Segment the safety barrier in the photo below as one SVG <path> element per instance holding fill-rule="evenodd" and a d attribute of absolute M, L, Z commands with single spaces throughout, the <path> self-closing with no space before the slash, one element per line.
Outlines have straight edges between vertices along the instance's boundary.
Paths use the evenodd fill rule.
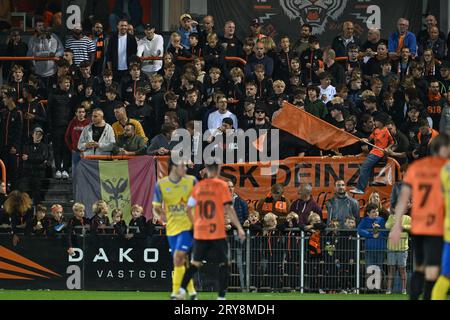
<path fill-rule="evenodd" d="M 360 237 L 355 230 L 329 230 L 322 233 L 319 240 L 297 229 L 291 229 L 283 234 L 266 230 L 263 235 L 250 235 L 245 243 L 240 242 L 235 234 L 229 237 L 230 251 L 230 256 L 232 263 L 232 275 L 230 281 L 230 290 L 269 292 L 267 291 L 333 293 L 388 292 L 406 293 L 406 276 L 412 272 L 411 240 L 407 239 L 402 240 L 409 244 L 408 250 L 396 250 L 387 248 L 387 230 L 379 230 L 386 232 L 385 236 L 380 236 L 378 243 L 379 247 L 373 247 L 373 239 L 369 240 Z"/>
<path fill-rule="evenodd" d="M 25 56 L 27 57 L 13 56 L 4 56 L 0 57 L 0 61 L 57 61 L 63 58 L 57 57 L 31 57 Z M 227 61 L 231 61 L 238 62 L 244 66 L 247 64 L 247 61 L 239 57 L 230 56 L 226 56 L 224 59 Z M 154 56 L 149 56 L 145 57 L 140 57 L 140 61 L 162 61 L 164 57 Z M 175 58 L 179 61 L 194 61 L 195 57 L 180 57 Z M 204 59 L 201 56 L 200 59 Z"/>
<path fill-rule="evenodd" d="M 327 293 L 405 292 L 407 285 L 406 281 L 412 270 L 411 240 L 403 239 L 409 246 L 407 250 L 396 250 L 386 246 L 387 233 L 378 239 L 379 247 L 374 247 L 373 240 L 361 238 L 355 230 L 325 230 L 319 240 L 297 229 L 289 229 L 282 233 L 266 230 L 260 235 L 252 235 L 247 230 L 247 241 L 241 241 L 234 230 L 228 231 L 229 255 L 231 263 L 230 291 L 251 292 L 293 292 L 308 293 L 312 292 Z M 86 273 L 82 288 L 89 290 L 103 290 L 114 287 L 115 290 L 135 290 L 164 291 L 170 287 L 170 275 L 172 268 L 172 260 L 166 238 L 163 233 L 164 229 L 157 228 L 145 237 L 130 239 L 112 234 L 113 228 L 109 227 L 95 236 L 91 236 L 87 228 L 79 228 L 72 242 L 78 253 L 70 260 L 67 254 L 66 235 L 60 234 L 52 237 L 32 236 L 21 236 L 21 246 L 13 248 L 10 234 L 2 234 L 0 229 L 0 244 L 62 275 L 72 265 L 77 265 Z M 210 291 L 215 290 L 217 275 L 217 265 L 207 263 L 195 279 L 198 291 Z M 40 289 L 44 288 L 67 289 L 66 284 L 70 282 L 62 278 L 60 283 L 43 279 L 35 282 L 26 284 L 2 281 L 0 288 L 17 288 L 28 284 L 28 289 Z M 158 270 L 153 278 L 143 275 L 141 279 L 132 278 L 132 272 L 141 272 L 141 270 Z M 115 275 L 110 281 L 105 277 L 109 272 Z M 80 252 L 84 253 L 84 259 L 80 258 Z"/>

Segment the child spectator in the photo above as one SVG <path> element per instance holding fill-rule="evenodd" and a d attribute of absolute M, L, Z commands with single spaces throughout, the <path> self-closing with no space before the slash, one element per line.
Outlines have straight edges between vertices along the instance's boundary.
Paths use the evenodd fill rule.
<path fill-rule="evenodd" d="M 136 204 L 132 206 L 131 211 L 132 218 L 129 223 L 130 231 L 129 229 L 129 234 L 125 235 L 127 239 L 143 239 L 147 237 L 147 228 L 146 219 L 144 215 L 143 217 L 143 207 L 139 205 Z"/>
<path fill-rule="evenodd" d="M 265 229 L 263 235 L 262 241 L 260 245 L 262 245 L 262 257 L 263 277 L 262 286 L 277 290 L 281 289 L 282 282 L 283 266 L 283 239 L 282 234 L 277 226 L 277 217 L 274 213 L 270 212 L 264 216 L 264 225 Z"/>
<path fill-rule="evenodd" d="M 24 119 L 23 128 L 23 134 L 22 139 L 25 140 L 30 139 L 33 132 L 33 128 L 37 126 L 44 128 L 47 124 L 47 113 L 44 106 L 42 102 L 37 99 L 37 90 L 34 86 L 26 84 L 23 89 L 24 102 L 21 106 L 21 110 L 23 114 Z"/>
<path fill-rule="evenodd" d="M 306 288 L 313 291 L 319 291 L 319 293 L 326 293 L 323 289 L 324 281 L 324 262 L 322 252 L 322 232 L 325 230 L 326 226 L 321 220 L 320 215 L 312 211 L 308 217 L 307 225 L 303 228 L 306 234 L 307 240 L 308 241 L 307 246 L 305 278 L 307 279 L 306 284 Z"/>
<path fill-rule="evenodd" d="M 242 114 L 242 109 L 237 106 L 242 106 L 245 98 L 245 87 L 244 83 L 245 77 L 242 69 L 236 67 L 231 69 L 230 74 L 231 79 L 228 83 L 226 92 L 228 97 L 228 103 L 230 107 L 230 111 L 235 114 Z"/>
<path fill-rule="evenodd" d="M 386 294 L 391 294 L 393 287 L 393 281 L 396 267 L 397 267 L 400 275 L 401 280 L 402 294 L 407 294 L 407 288 L 406 290 L 407 280 L 406 269 L 408 256 L 409 244 L 409 232 L 411 228 L 411 217 L 409 216 L 409 212 L 411 208 L 411 201 L 409 201 L 408 206 L 408 213 L 402 216 L 402 225 L 403 231 L 401 235 L 401 239 L 399 243 L 394 246 L 388 238 L 387 245 L 387 256 L 388 274 L 387 289 Z M 392 210 L 385 225 L 386 229 L 390 230 L 395 223 L 395 215 Z"/>
<path fill-rule="evenodd" d="M 243 226 L 244 228 L 248 228 L 252 236 L 258 236 L 262 235 L 263 231 L 263 227 L 261 222 L 260 221 L 260 217 L 259 212 L 255 211 L 249 212 L 248 219 L 244 222 Z"/>
<path fill-rule="evenodd" d="M 48 227 L 48 220 L 46 216 L 47 210 L 47 208 L 39 204 L 36 208 L 36 213 L 34 219 L 33 217 L 32 226 L 33 234 L 37 236 L 44 236 L 46 235 L 46 231 Z"/>
<path fill-rule="evenodd" d="M 360 237 L 364 238 L 365 261 L 366 269 L 366 275 L 369 275 L 368 271 L 370 266 L 377 266 L 381 269 L 384 262 L 384 256 L 386 248 L 386 232 L 380 230 L 385 228 L 385 220 L 381 217 L 379 217 L 379 213 L 378 206 L 374 204 L 368 204 L 365 209 L 366 218 L 365 216 L 359 224 L 357 230 Z"/>
<path fill-rule="evenodd" d="M 195 58 L 194 61 L 194 67 L 197 78 L 197 82 L 198 81 L 203 84 L 206 73 L 204 69 L 205 69 L 205 64 L 203 60 L 198 58 Z"/>
<path fill-rule="evenodd" d="M 127 226 L 125 222 L 124 220 L 123 222 L 123 213 L 121 209 L 116 208 L 114 209 L 113 209 L 111 213 L 112 219 L 113 234 L 118 236 L 122 238 L 123 236 L 124 238 L 127 232 Z"/>
<path fill-rule="evenodd" d="M 62 205 L 58 204 L 54 204 L 51 208 L 52 217 L 49 220 L 46 234 L 48 235 L 46 236 L 54 236 L 58 234 L 61 234 L 66 226 L 66 224 Z"/>
<path fill-rule="evenodd" d="M 122 103 L 118 98 L 118 86 L 115 85 L 117 84 L 113 84 L 107 88 L 106 91 L 105 96 L 106 94 L 106 100 L 100 103 L 100 108 L 103 112 L 104 114 L 104 118 L 105 122 L 111 125 L 117 121 L 116 116 L 115 118 L 114 110 L 117 106 L 122 104 Z"/>
<path fill-rule="evenodd" d="M 286 84 L 281 80 L 276 80 L 273 84 L 273 95 L 269 97 L 268 96 L 267 104 L 269 112 L 269 115 L 272 116 L 274 112 L 278 111 L 283 105 L 283 102 L 289 100 L 289 98 L 287 94 L 285 94 Z"/>
<path fill-rule="evenodd" d="M 286 217 L 286 221 L 280 225 L 280 229 L 284 232 L 285 236 L 284 240 L 285 256 L 283 263 L 284 264 L 283 268 L 284 272 L 283 279 L 283 287 L 288 287 L 292 289 L 297 288 L 299 283 L 300 265 L 300 255 L 301 245 L 300 228 L 300 222 L 299 215 L 294 212 L 290 212 Z"/>
<path fill-rule="evenodd" d="M 199 45 L 199 34 L 197 33 L 192 33 L 190 34 L 189 35 L 189 39 L 190 47 L 189 51 L 190 51 L 192 57 L 198 58 L 202 58 L 203 56 L 203 51 L 201 45 Z"/>
<path fill-rule="evenodd" d="M 309 47 L 302 53 L 300 57 L 301 65 L 301 70 L 303 70 L 302 76 L 303 76 L 302 82 L 308 85 L 315 85 L 319 84 L 319 80 L 316 73 L 323 65 L 322 57 L 323 55 L 322 51 L 320 47 L 319 39 L 315 36 L 310 36 L 308 41 Z"/>
<path fill-rule="evenodd" d="M 224 49 L 221 45 L 218 44 L 219 39 L 216 33 L 212 33 L 207 36 L 207 44 L 204 48 L 204 52 L 205 70 L 208 71 L 213 67 L 218 68 L 225 74 L 226 74 L 225 70 Z"/>
<path fill-rule="evenodd" d="M 319 75 L 320 87 L 319 85 L 320 93 L 320 99 L 326 104 L 333 99 L 336 93 L 336 88 L 333 86 L 331 84 L 332 77 L 330 73 L 326 72 L 324 72 Z"/>
<path fill-rule="evenodd" d="M 111 225 L 109 220 L 108 213 L 109 208 L 107 203 L 106 202 L 102 200 L 98 200 L 98 201 L 94 203 L 92 208 L 94 215 L 92 219 L 91 220 L 91 226 L 90 230 L 91 234 L 95 236 L 99 233 L 101 234 L 105 234 L 106 232 L 105 228 Z"/>
<path fill-rule="evenodd" d="M 272 79 L 266 77 L 266 73 L 264 65 L 260 64 L 256 64 L 254 68 L 253 73 L 254 80 L 256 84 L 257 88 L 257 90 L 256 99 L 265 100 L 273 94 L 273 84 Z"/>
<path fill-rule="evenodd" d="M 85 212 L 85 206 L 80 203 L 75 203 L 72 208 L 74 216 L 69 219 L 67 226 L 67 239 L 68 249 L 67 251 L 69 255 L 74 255 L 74 247 L 82 246 L 80 242 L 78 242 L 79 238 L 76 236 L 82 234 L 83 230 L 76 228 L 79 227 L 83 228 L 89 226 L 89 221 L 85 216 L 84 218 Z"/>
<path fill-rule="evenodd" d="M 346 216 L 343 228 L 339 230 L 339 237 L 336 250 L 337 254 L 338 264 L 339 287 L 344 294 L 349 292 L 356 287 L 355 281 L 356 277 L 356 268 L 355 264 L 356 260 L 356 249 L 357 251 L 356 243 L 357 239 L 356 226 L 356 219 L 352 216 Z"/>
<path fill-rule="evenodd" d="M 24 70 L 22 66 L 20 65 L 15 65 L 11 68 L 12 80 L 9 84 L 11 87 L 15 89 L 16 95 L 14 98 L 14 101 L 19 104 L 23 103 L 24 101 L 22 95 L 23 88 L 25 84 L 24 77 Z"/>
<path fill-rule="evenodd" d="M 221 71 L 219 68 L 213 67 L 209 69 L 209 76 L 205 78 L 202 89 L 203 101 L 206 101 L 206 105 L 209 105 L 212 101 L 213 94 L 219 92 L 225 92 L 226 88 L 226 86 L 225 82 L 221 76 Z"/>

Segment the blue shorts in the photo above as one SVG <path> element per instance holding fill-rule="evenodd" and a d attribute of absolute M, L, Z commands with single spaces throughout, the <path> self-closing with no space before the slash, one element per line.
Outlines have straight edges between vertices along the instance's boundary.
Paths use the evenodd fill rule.
<path fill-rule="evenodd" d="M 177 251 L 181 251 L 187 253 L 191 250 L 193 242 L 193 235 L 192 231 L 184 231 L 174 236 L 167 236 L 172 255 Z"/>
<path fill-rule="evenodd" d="M 442 267 L 441 274 L 445 276 L 450 276 L 450 242 L 444 242 L 442 258 Z"/>

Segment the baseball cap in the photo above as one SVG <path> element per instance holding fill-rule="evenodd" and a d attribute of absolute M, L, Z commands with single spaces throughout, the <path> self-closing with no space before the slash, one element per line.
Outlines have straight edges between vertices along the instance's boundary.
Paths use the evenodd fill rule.
<path fill-rule="evenodd" d="M 190 14 L 186 13 L 181 15 L 179 20 L 181 21 L 187 18 L 187 19 L 192 20 L 192 16 Z"/>
<path fill-rule="evenodd" d="M 260 27 L 259 26 L 261 25 L 259 19 L 257 18 L 253 18 L 250 24 L 250 26 Z"/>
<path fill-rule="evenodd" d="M 35 132 L 39 132 L 44 133 L 44 130 L 41 128 L 43 127 L 37 126 L 33 128 L 33 134 Z"/>
<path fill-rule="evenodd" d="M 254 110 L 255 112 L 260 111 L 264 111 L 262 112 L 267 113 L 266 109 L 265 108 L 262 104 L 257 104 Z"/>
<path fill-rule="evenodd" d="M 148 23 L 144 25 L 144 29 L 147 30 L 156 29 L 155 25 L 150 23 Z"/>

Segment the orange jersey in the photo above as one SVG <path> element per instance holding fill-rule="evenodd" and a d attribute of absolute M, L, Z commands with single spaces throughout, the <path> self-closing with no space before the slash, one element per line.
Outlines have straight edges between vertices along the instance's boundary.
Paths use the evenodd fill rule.
<path fill-rule="evenodd" d="M 213 179 L 206 179 L 201 181 L 194 186 L 189 204 L 189 207 L 192 199 L 194 199 L 195 206 L 194 227 L 194 239 L 199 240 L 213 240 L 226 239 L 224 205 L 228 204 L 232 204 L 232 198 L 226 182 L 220 179 L 215 178 Z"/>
<path fill-rule="evenodd" d="M 384 149 L 385 149 L 390 145 L 394 143 L 394 141 L 388 129 L 386 128 L 380 129 L 376 128 L 369 138 L 374 140 L 374 144 L 378 147 Z M 384 157 L 384 153 L 380 150 L 374 147 L 370 153 L 381 158 Z"/>
<path fill-rule="evenodd" d="M 439 157 L 427 157 L 420 160 L 415 161 L 408 169 L 404 179 L 404 183 L 412 188 L 411 233 L 415 235 L 438 236 L 443 236 L 444 224 L 444 197 L 442 192 L 440 175 L 441 171 L 447 160 Z"/>

